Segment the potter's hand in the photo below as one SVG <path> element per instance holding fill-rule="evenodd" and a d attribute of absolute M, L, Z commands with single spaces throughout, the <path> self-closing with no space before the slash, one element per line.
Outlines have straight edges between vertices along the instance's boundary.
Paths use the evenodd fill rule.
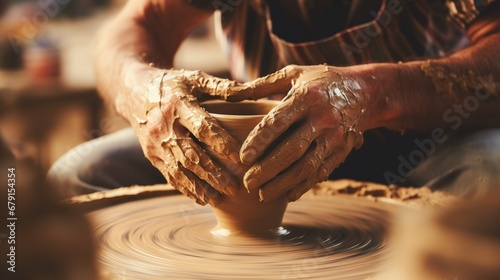
<path fill-rule="evenodd" d="M 207 203 L 215 205 L 222 199 L 221 194 L 231 195 L 237 192 L 239 185 L 230 173 L 210 157 L 205 150 L 209 150 L 223 161 L 239 162 L 238 152 L 241 144 L 228 133 L 203 109 L 199 105 L 200 100 L 212 98 L 219 98 L 224 99 L 228 92 L 238 91 L 240 88 L 238 84 L 230 81 L 213 77 L 199 71 L 158 70 L 158 76 L 151 81 L 145 94 L 147 99 L 144 105 L 136 104 L 139 109 L 132 114 L 136 122 L 132 121 L 142 147 L 146 156 L 162 173 L 175 188 L 203 205 Z"/>
<path fill-rule="evenodd" d="M 279 75 L 272 74 L 275 88 L 289 90 L 282 103 L 269 113 L 249 135 L 241 149 L 240 157 L 243 163 L 254 164 L 245 175 L 244 184 L 249 191 L 255 191 L 258 187 L 261 200 L 271 201 L 286 193 L 290 201 L 295 201 L 316 183 L 326 180 L 328 176 L 346 157 L 354 147 L 359 147 L 363 141 L 362 134 L 358 126 L 365 107 L 365 97 L 358 83 L 347 73 L 342 73 L 341 68 L 321 66 L 289 66 L 279 71 Z M 259 82 L 270 78 L 264 76 Z M 269 152 L 270 147 L 275 147 Z"/>

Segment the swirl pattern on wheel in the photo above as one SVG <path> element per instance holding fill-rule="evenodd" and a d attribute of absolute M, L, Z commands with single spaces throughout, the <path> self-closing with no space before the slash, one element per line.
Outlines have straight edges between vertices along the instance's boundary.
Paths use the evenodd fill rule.
<path fill-rule="evenodd" d="M 383 268 L 383 260 L 388 257 L 387 234 L 393 215 L 401 206 L 341 196 L 328 196 L 306 197 L 297 202 L 290 204 L 283 222 L 285 234 L 274 238 L 263 238 L 239 236 L 226 237 L 213 235 L 211 231 L 216 225 L 216 221 L 210 208 L 198 206 L 185 197 L 177 195 L 124 203 L 90 213 L 100 250 L 99 261 L 104 269 L 119 279 L 364 279 L 374 275 Z"/>

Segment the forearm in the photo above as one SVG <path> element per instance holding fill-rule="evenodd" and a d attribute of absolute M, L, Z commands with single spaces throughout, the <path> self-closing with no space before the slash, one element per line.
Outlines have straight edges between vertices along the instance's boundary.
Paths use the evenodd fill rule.
<path fill-rule="evenodd" d="M 106 102 L 115 108 L 117 112 L 130 121 L 132 110 L 145 107 L 140 105 L 145 103 L 145 97 L 141 91 L 136 92 L 132 89 L 139 87 L 144 87 L 144 83 L 152 80 L 157 70 L 153 67 L 149 66 L 144 53 L 151 53 L 154 47 L 149 48 L 145 45 L 145 41 L 140 39 L 143 37 L 143 27 L 129 19 L 123 19 L 123 14 L 104 27 L 98 36 L 95 52 L 95 68 L 98 88 L 99 92 Z M 137 106 L 131 106 L 131 104 L 137 104 Z M 167 52 L 164 57 L 168 57 Z"/>
<path fill-rule="evenodd" d="M 358 67 L 355 72 L 364 77 L 363 82 L 365 87 L 369 90 L 368 116 L 365 128 L 386 127 L 399 130 L 412 129 L 422 131 L 429 131 L 437 127 L 445 129 L 465 129 L 473 127 L 500 125 L 498 114 L 500 109 L 500 55 L 498 51 L 500 39 L 500 33 L 491 33 L 473 42 L 470 47 L 445 58 L 428 61 L 418 61 L 396 64 L 372 64 Z"/>
<path fill-rule="evenodd" d="M 174 56 L 179 46 L 193 28 L 207 19 L 210 14 L 190 7 L 179 0 L 157 1 L 140 0 L 138 1 L 129 1 L 120 14 L 103 28 L 97 37 L 95 53 L 95 67 L 99 91 L 105 100 L 116 108 L 119 113 L 129 120 L 132 118 L 135 110 L 144 110 L 147 97 L 143 94 L 149 82 L 159 75 L 163 69 L 172 68 Z"/>

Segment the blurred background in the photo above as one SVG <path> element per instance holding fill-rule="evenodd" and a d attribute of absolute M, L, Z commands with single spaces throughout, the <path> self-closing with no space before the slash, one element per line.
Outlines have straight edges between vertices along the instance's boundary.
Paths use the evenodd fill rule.
<path fill-rule="evenodd" d="M 30 159 L 34 161 L 42 173 L 47 171 L 55 160 L 71 148 L 81 143 L 115 131 L 127 126 L 126 122 L 114 113 L 110 107 L 103 104 L 96 90 L 96 81 L 92 65 L 92 53 L 93 37 L 101 26 L 121 9 L 127 0 L 0 0 L 0 136 L 17 159 Z M 176 67 L 186 69 L 199 69 L 218 76 L 227 76 L 226 63 L 214 37 L 213 18 L 197 29 L 181 47 L 175 59 Z"/>

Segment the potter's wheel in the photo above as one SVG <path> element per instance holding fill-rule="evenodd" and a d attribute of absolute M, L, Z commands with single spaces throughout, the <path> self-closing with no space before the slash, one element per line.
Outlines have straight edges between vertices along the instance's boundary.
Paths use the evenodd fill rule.
<path fill-rule="evenodd" d="M 284 220 L 284 228 L 289 232 L 279 238 L 269 239 L 213 236 L 209 231 L 215 227 L 216 222 L 210 207 L 202 207 L 195 204 L 190 200 L 173 191 L 166 196 L 122 203 L 114 206 L 104 207 L 89 214 L 94 225 L 95 235 L 100 248 L 99 261 L 111 279 L 364 279 L 373 276 L 383 269 L 385 260 L 390 254 L 387 244 L 387 233 L 394 219 L 393 214 L 407 207 L 396 204 L 370 201 L 365 199 L 348 196 L 309 195 L 294 203 L 289 204 Z"/>

